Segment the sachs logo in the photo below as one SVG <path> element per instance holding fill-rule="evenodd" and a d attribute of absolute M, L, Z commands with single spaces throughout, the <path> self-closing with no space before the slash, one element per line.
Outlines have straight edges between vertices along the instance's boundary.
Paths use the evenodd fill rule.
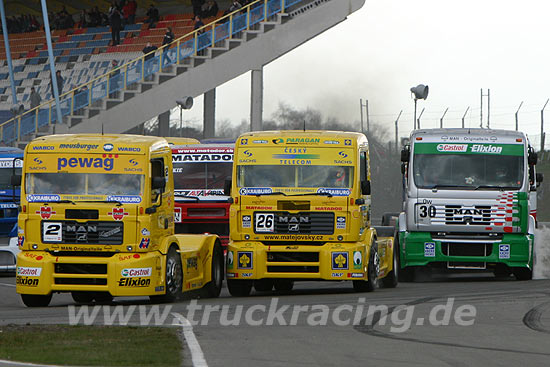
<path fill-rule="evenodd" d="M 40 214 L 41 218 L 44 219 L 48 219 L 52 216 L 50 215 L 56 214 L 56 211 L 53 211 L 51 207 L 47 207 L 43 206 L 39 210 L 34 213 L 39 214 Z"/>
<path fill-rule="evenodd" d="M 117 208 L 116 207 L 112 209 L 112 212 L 109 212 L 108 215 L 110 215 L 116 220 L 123 220 L 124 216 L 128 215 L 129 213 L 124 211 L 124 209 L 123 207 Z"/>

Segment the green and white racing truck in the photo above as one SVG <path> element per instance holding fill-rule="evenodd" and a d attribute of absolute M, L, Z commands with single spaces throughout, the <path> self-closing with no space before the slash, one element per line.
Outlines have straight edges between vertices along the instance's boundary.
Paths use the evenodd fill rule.
<path fill-rule="evenodd" d="M 535 219 L 530 213 L 529 196 L 536 188 L 537 177 L 540 184 L 542 177 L 535 172 L 537 155 L 530 146 L 524 132 L 483 129 L 422 129 L 411 132 L 410 142 L 401 153 L 404 188 L 403 212 L 399 215 L 397 237 L 401 269 L 400 280 L 414 281 L 415 268 L 428 266 L 434 268 L 469 270 L 491 270 L 498 276 L 514 275 L 519 280 L 531 279 L 533 268 L 533 254 Z"/>

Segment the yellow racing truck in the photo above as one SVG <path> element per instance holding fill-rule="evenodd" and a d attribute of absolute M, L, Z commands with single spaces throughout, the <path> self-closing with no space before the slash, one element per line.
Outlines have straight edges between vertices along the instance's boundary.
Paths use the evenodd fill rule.
<path fill-rule="evenodd" d="M 379 278 L 384 286 L 393 287 L 397 285 L 395 251 L 391 237 L 377 242 L 376 230 L 371 227 L 369 151 L 366 137 L 361 133 L 322 131 L 268 131 L 246 133 L 236 140 L 232 179 L 226 183 L 225 191 L 233 197 L 230 212 L 230 239 L 226 259 L 226 273 L 228 289 L 232 296 L 247 296 L 253 287 L 260 292 L 275 290 L 284 292 L 292 290 L 295 281 L 306 280 L 352 281 L 355 291 L 371 291 L 377 288 Z"/>
<path fill-rule="evenodd" d="M 161 302 L 175 300 L 182 292 L 197 290 L 206 296 L 217 297 L 221 289 L 224 272 L 224 257 L 219 239 L 214 235 L 174 235 L 174 196 L 171 149 L 164 138 L 130 135 L 107 135 L 82 134 L 78 135 L 53 135 L 35 139 L 26 146 L 22 176 L 14 176 L 13 183 L 21 182 L 21 210 L 18 220 L 19 230 L 18 241 L 21 251 L 17 257 L 16 288 L 24 304 L 30 307 L 47 306 L 55 292 L 70 292 L 76 303 L 109 302 L 116 296 L 149 296 L 152 300 Z"/>

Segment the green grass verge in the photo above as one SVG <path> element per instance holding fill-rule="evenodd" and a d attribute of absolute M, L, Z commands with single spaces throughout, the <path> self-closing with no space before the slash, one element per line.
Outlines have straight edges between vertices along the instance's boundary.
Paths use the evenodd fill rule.
<path fill-rule="evenodd" d="M 182 364 L 182 347 L 177 328 L 116 326 L 76 326 L 54 325 L 35 325 L 29 326 L 9 325 L 0 327 L 0 359 L 36 363 L 81 366 L 178 366 Z"/>

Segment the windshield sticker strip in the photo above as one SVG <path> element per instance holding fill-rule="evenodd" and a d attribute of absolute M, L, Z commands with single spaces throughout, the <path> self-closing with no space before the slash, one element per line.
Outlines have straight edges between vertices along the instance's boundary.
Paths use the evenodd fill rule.
<path fill-rule="evenodd" d="M 418 142 L 414 144 L 414 154 L 476 154 L 497 155 L 501 155 L 524 156 L 524 145 L 520 144 L 480 144 L 476 143 L 472 144 L 448 143 L 420 143 Z"/>

